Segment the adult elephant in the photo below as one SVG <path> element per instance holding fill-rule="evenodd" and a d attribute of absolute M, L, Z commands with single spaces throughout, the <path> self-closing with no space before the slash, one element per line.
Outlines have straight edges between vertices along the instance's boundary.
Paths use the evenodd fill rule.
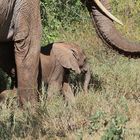
<path fill-rule="evenodd" d="M 77 74 L 82 74 L 84 77 L 83 85 L 83 89 L 85 94 L 88 93 L 88 86 L 91 78 L 91 74 L 89 65 L 85 54 L 81 47 L 73 43 L 57 42 L 55 42 L 42 47 L 41 46 L 40 59 L 39 71 L 38 82 L 40 89 L 43 80 L 45 86 L 49 88 L 47 88 L 48 100 L 52 99 L 53 94 L 58 92 L 62 93 L 67 101 L 74 102 L 74 94 L 71 88 L 69 81 L 71 70 L 72 70 Z M 10 63 L 6 63 L 9 65 L 5 66 L 5 62 L 10 60 L 8 59 L 0 59 L 0 66 L 4 68 L 4 69 L 7 73 L 12 79 L 11 84 L 12 84 L 11 89 L 16 89 L 16 81 L 17 83 L 16 76 L 16 72 L 13 58 L 11 55 Z M 0 93 L 0 100 L 1 100 L 6 97 L 5 96 L 6 92 L 9 90 L 5 90 L 6 88 L 2 90 L 4 90 L 5 91 Z M 0 58 L 3 58 L 3 54 L 2 56 L 0 52 Z M 5 44 L 2 46 L 6 48 L 8 46 L 4 46 Z M 9 54 L 13 54 L 11 53 L 9 52 Z"/>
<path fill-rule="evenodd" d="M 83 3 L 85 3 L 90 14 L 96 29 L 97 33 L 103 42 L 109 46 L 122 51 L 126 53 L 140 53 L 140 44 L 133 42 L 131 42 L 123 37 L 116 29 L 114 25 L 113 21 L 115 21 L 121 24 L 123 24 L 122 23 L 114 18 L 110 13 L 106 12 L 106 10 L 107 9 L 109 12 L 110 8 L 109 0 L 82 0 Z M 106 8 L 105 10 L 104 8 L 105 6 Z M 104 5 L 104 7 L 102 6 Z"/>
<path fill-rule="evenodd" d="M 31 101 L 33 104 L 37 99 L 37 78 L 38 72 L 39 56 L 40 48 L 41 28 L 40 7 L 40 0 L 0 0 L 0 43 L 4 42 L 13 43 L 14 43 L 14 54 L 16 67 L 17 71 L 18 84 L 18 91 L 19 101 L 20 105 L 23 105 L 25 101 L 26 102 Z M 10 46 L 9 49 L 11 49 Z"/>
<path fill-rule="evenodd" d="M 21 105 L 26 101 L 35 101 L 37 97 L 37 78 L 39 58 L 40 46 L 41 26 L 40 15 L 39 0 L 1 0 L 0 3 L 0 42 L 14 42 L 14 50 L 18 81 L 18 90 L 19 100 Z M 85 0 L 87 1 L 82 0 L 86 5 L 88 9 L 95 24 L 96 29 L 98 34 L 103 41 L 109 46 L 117 48 L 126 52 L 140 52 L 140 44 L 132 43 L 122 37 L 116 30 L 114 26 L 113 21 L 114 20 L 121 24 L 121 22 L 113 17 L 111 14 L 106 11 L 102 4 L 109 10 L 110 8 L 108 0 Z"/>

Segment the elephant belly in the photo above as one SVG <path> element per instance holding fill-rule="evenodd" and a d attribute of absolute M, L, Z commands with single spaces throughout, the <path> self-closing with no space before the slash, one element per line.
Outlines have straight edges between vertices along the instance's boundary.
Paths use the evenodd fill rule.
<path fill-rule="evenodd" d="M 14 11 L 16 0 L 0 0 L 0 39 L 1 43 L 3 41 L 11 40 L 14 33 L 13 27 L 14 25 L 13 23 Z"/>

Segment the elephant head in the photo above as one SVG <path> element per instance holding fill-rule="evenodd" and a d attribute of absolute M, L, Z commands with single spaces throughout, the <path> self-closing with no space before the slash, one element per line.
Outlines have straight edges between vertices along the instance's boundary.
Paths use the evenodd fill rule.
<path fill-rule="evenodd" d="M 113 17 L 112 16 L 109 11 L 110 11 L 110 9 L 109 0 L 82 0 L 83 3 L 85 3 L 88 10 L 91 16 L 93 22 L 95 26 L 96 30 L 97 33 L 103 42 L 110 47 L 112 47 L 120 51 L 120 50 L 127 53 L 140 53 L 140 44 L 133 42 L 130 41 L 124 38 L 116 29 L 113 22 L 114 21 L 118 22 L 119 24 L 123 24 L 120 21 Z"/>
<path fill-rule="evenodd" d="M 77 73 L 78 74 L 82 73 L 81 72 L 85 74 L 84 86 L 83 89 L 84 87 L 84 92 L 87 93 L 88 87 L 91 77 L 91 73 L 89 65 L 87 62 L 87 60 L 86 56 L 84 52 L 79 46 L 75 44 L 64 43 L 60 42 L 62 43 L 54 43 L 52 49 L 52 53 L 62 66 L 67 69 L 71 69 Z"/>
<path fill-rule="evenodd" d="M 54 43 L 52 48 L 51 55 L 54 55 L 56 59 L 64 68 L 71 69 L 77 73 L 78 74 L 82 73 L 81 72 L 79 65 L 81 63 L 80 60 L 80 56 L 82 59 L 84 58 L 86 57 L 83 55 L 83 58 L 82 57 L 79 51 L 70 44 L 66 43 L 62 43 L 62 42 L 60 43 Z"/>

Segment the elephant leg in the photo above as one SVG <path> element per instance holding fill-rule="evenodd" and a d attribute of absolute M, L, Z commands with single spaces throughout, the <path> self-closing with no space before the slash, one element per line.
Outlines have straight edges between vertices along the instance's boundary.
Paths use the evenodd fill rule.
<path fill-rule="evenodd" d="M 49 81 L 46 82 L 48 82 L 48 86 L 47 93 L 48 94 L 47 99 L 49 100 L 56 94 L 60 93 L 61 92 L 63 79 L 64 73 L 64 69 L 60 64 L 58 61 L 54 60 L 55 62 L 56 63 L 53 63 L 54 67 L 50 73 L 51 76 Z"/>
<path fill-rule="evenodd" d="M 50 101 L 53 97 L 54 95 L 60 93 L 60 92 L 62 88 L 62 84 L 60 84 L 60 83 L 56 81 L 53 81 L 48 84 L 47 95 L 47 100 Z"/>
<path fill-rule="evenodd" d="M 84 91 L 84 93 L 87 94 L 88 92 L 88 88 L 91 77 L 91 73 L 90 69 L 89 64 L 86 63 L 82 71 L 84 71 L 85 76 L 84 83 L 84 87 L 83 85 Z"/>
<path fill-rule="evenodd" d="M 67 101 L 71 103 L 75 103 L 75 98 L 71 88 L 69 84 L 70 83 L 64 82 L 63 85 L 62 91 L 66 100 Z"/>
<path fill-rule="evenodd" d="M 13 69 L 12 67 L 10 74 L 11 80 L 11 84 L 10 89 L 18 88 L 17 87 L 17 75 L 15 67 Z"/>
<path fill-rule="evenodd" d="M 71 103 L 75 103 L 75 99 L 74 94 L 69 84 L 69 75 L 70 71 L 67 69 L 65 69 L 64 80 L 63 78 L 62 92 L 63 93 L 66 100 L 67 101 Z"/>
<path fill-rule="evenodd" d="M 39 46 L 36 46 L 36 50 L 34 46 L 29 46 L 29 44 L 26 46 L 22 46 L 22 45 L 27 43 L 19 42 L 15 42 L 15 56 L 16 60 L 17 76 L 17 83 L 18 91 L 19 101 L 20 105 L 22 105 L 26 102 L 30 101 L 30 102 L 34 101 L 33 102 L 37 101 L 38 97 L 37 92 L 37 79 L 38 73 L 39 55 Z M 23 48 L 21 47 L 27 47 L 27 48 L 29 52 L 28 53 L 18 52 L 17 52 L 19 48 Z M 28 48 L 29 47 L 31 48 Z"/>
<path fill-rule="evenodd" d="M 0 102 L 5 101 L 5 99 L 18 97 L 17 96 L 17 92 L 16 89 L 12 89 L 14 90 L 4 90 L 4 91 L 0 93 Z"/>
<path fill-rule="evenodd" d="M 25 105 L 25 103 L 29 102 L 33 105 L 35 104 L 38 99 L 38 90 L 37 81 L 39 65 L 40 44 L 41 36 L 41 23 L 40 18 L 39 3 L 38 5 L 32 1 L 28 1 L 33 4 L 31 5 L 29 5 L 27 4 L 28 7 L 23 7 L 18 15 L 17 20 L 15 24 L 15 34 L 14 38 L 15 56 L 16 65 L 17 75 L 17 85 L 18 89 L 17 92 L 19 98 L 19 102 L 20 106 L 21 106 Z"/>

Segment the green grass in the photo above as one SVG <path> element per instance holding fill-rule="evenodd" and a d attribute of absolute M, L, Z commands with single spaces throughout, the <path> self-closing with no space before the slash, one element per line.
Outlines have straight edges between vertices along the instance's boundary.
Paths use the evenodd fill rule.
<path fill-rule="evenodd" d="M 90 84 L 89 94 L 87 96 L 83 96 L 82 90 L 76 92 L 76 103 L 73 105 L 67 105 L 60 95 L 55 97 L 52 102 L 46 102 L 44 95 L 40 95 L 40 102 L 35 113 L 30 107 L 27 111 L 23 111 L 18 108 L 14 98 L 0 104 L 0 140 L 18 140 L 22 139 L 27 140 L 33 139 L 46 140 L 94 140 L 92 139 L 101 140 L 140 140 L 140 123 L 139 125 L 140 116 L 140 59 L 128 58 L 104 46 L 101 41 L 97 36 L 88 16 L 87 15 L 87 20 L 82 20 L 79 22 L 74 23 L 66 30 L 61 27 L 57 32 L 59 33 L 55 40 L 56 41 L 74 42 L 81 46 L 86 52 L 91 68 L 93 76 L 92 82 Z M 137 0 L 134 5 L 133 0 L 122 0 L 118 1 L 116 0 L 112 2 L 113 8 L 113 13 L 123 21 L 124 26 L 115 25 L 125 36 L 134 40 L 139 41 L 140 30 L 139 6 L 140 2 Z"/>

